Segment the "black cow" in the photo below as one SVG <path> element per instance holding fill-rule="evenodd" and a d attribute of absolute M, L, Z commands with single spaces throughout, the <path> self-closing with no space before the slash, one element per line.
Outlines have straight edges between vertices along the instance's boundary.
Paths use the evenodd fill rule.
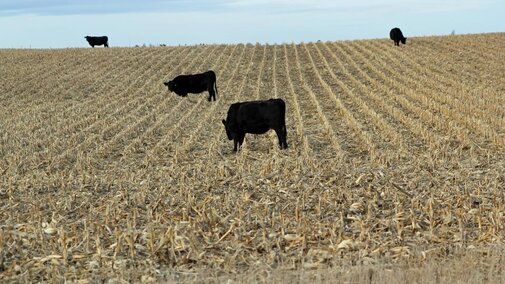
<path fill-rule="evenodd" d="M 258 101 L 240 102 L 232 104 L 229 108 L 226 120 L 222 120 L 229 140 L 234 140 L 234 147 L 233 151 L 237 151 L 237 147 L 242 145 L 246 133 L 257 134 L 263 134 L 272 129 L 276 132 L 279 142 L 280 149 L 284 149 L 288 148 L 287 141 L 287 134 L 285 122 L 285 102 L 281 99 L 268 99 L 270 100 Z"/>
<path fill-rule="evenodd" d="M 193 94 L 201 93 L 207 90 L 209 94 L 208 101 L 211 101 L 211 99 L 216 100 L 217 89 L 216 80 L 216 75 L 214 71 L 210 70 L 203 73 L 197 74 L 184 75 L 180 75 L 176 77 L 170 81 L 164 82 L 164 85 L 167 86 L 169 91 L 174 92 L 179 96 L 186 97 L 188 93 L 195 93 Z"/>
<path fill-rule="evenodd" d="M 101 45 L 105 45 L 103 46 L 109 48 L 108 41 L 108 37 L 106 36 L 85 36 L 85 38 L 90 45 L 91 46 L 94 48 L 95 45 L 99 46 Z"/>
<path fill-rule="evenodd" d="M 401 44 L 406 44 L 406 42 L 407 38 L 404 37 L 400 29 L 396 27 L 390 30 L 390 39 L 393 40 L 395 45 L 398 46 L 400 41 L 403 43 Z"/>

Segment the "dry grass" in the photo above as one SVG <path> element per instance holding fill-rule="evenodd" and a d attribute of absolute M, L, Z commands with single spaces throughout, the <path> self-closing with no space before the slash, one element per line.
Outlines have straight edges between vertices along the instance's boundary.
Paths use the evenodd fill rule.
<path fill-rule="evenodd" d="M 12 281 L 90 281 L 120 279 L 147 282 L 158 280 L 214 280 L 219 283 L 230 277 L 239 281 L 341 281 L 358 282 L 414 279 L 418 282 L 463 282 L 467 280 L 497 282 L 504 277 L 502 256 L 505 233 L 505 74 L 504 33 L 459 36 L 411 38 L 408 45 L 397 48 L 388 39 L 281 45 L 220 45 L 181 47 L 39 50 L 0 50 L 0 278 Z M 287 102 L 288 151 L 277 150 L 276 135 L 247 136 L 243 151 L 235 155 L 220 122 L 232 102 L 281 96 Z M 218 76 L 218 102 L 208 103 L 205 95 L 192 95 L 184 99 L 168 93 L 161 82 L 180 73 L 196 72 L 213 68 Z"/>

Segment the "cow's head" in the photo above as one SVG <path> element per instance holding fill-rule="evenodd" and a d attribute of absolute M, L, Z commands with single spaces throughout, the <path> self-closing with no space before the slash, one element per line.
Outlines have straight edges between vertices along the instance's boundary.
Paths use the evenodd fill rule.
<path fill-rule="evenodd" d="M 166 87 L 167 86 L 169 91 L 173 92 L 177 86 L 175 82 L 171 81 L 167 81 L 163 83 Z"/>
<path fill-rule="evenodd" d="M 87 40 L 91 37 L 89 36 L 88 36 L 83 37 Z"/>
<path fill-rule="evenodd" d="M 230 122 L 227 122 L 227 121 L 223 119 L 222 122 L 225 127 L 226 133 L 229 140 L 233 140 L 236 135 L 236 131 L 235 127 L 232 126 Z"/>
<path fill-rule="evenodd" d="M 403 37 L 401 40 L 402 45 L 403 44 L 407 44 L 406 43 L 407 38 Z"/>

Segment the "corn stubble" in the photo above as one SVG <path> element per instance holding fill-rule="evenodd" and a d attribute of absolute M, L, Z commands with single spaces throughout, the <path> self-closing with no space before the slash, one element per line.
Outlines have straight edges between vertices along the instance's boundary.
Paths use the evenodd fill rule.
<path fill-rule="evenodd" d="M 331 277 L 359 281 L 395 278 L 387 273 L 399 267 L 423 267 L 449 281 L 448 274 L 428 266 L 454 259 L 486 259 L 487 265 L 474 264 L 482 277 L 490 280 L 505 276 L 501 268 L 505 230 L 505 57 L 502 48 L 505 33 L 459 36 L 414 38 L 400 49 L 387 40 L 373 40 L 272 45 L 215 45 L 180 47 L 41 50 L 0 50 L 2 72 L 0 114 L 0 277 L 12 281 L 64 280 L 85 283 L 103 279 L 140 281 L 218 279 L 223 275 L 239 272 L 243 280 L 327 279 Z M 276 135 L 247 136 L 241 152 L 234 154 L 220 122 L 232 102 L 280 97 L 286 100 L 289 150 L 278 150 Z M 208 103 L 204 94 L 181 98 L 167 92 L 161 82 L 169 77 L 209 69 L 216 70 L 219 94 L 216 102 Z"/>

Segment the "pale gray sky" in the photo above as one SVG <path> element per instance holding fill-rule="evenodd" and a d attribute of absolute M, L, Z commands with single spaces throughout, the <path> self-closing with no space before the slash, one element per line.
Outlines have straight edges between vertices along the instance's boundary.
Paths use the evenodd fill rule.
<path fill-rule="evenodd" d="M 505 0 L 358 0 L 351 1 L 319 0 L 148 0 L 141 1 L 125 0 L 0 0 L 0 48 L 22 47 L 43 48 L 83 47 L 88 46 L 83 36 L 90 35 L 108 35 L 110 47 L 157 44 L 177 45 L 205 43 L 274 43 L 328 40 L 376 38 L 386 38 L 391 27 L 400 27 L 406 36 L 443 35 L 455 30 L 457 34 L 491 32 L 505 32 L 505 23 L 502 19 L 505 8 Z"/>

